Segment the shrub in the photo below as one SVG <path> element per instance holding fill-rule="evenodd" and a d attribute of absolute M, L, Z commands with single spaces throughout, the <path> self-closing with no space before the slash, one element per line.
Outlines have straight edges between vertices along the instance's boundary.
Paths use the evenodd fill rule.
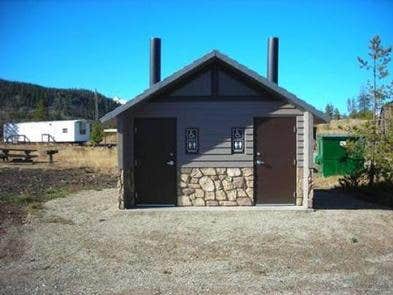
<path fill-rule="evenodd" d="M 90 134 L 90 138 L 91 142 L 95 145 L 99 144 L 103 139 L 104 134 L 102 125 L 99 121 L 95 121 L 92 125 L 92 129 Z"/>

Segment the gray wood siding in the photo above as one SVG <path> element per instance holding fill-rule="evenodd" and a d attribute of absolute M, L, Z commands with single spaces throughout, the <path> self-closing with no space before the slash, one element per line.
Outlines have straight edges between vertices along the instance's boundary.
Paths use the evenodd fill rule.
<path fill-rule="evenodd" d="M 297 109 L 292 105 L 278 102 L 256 101 L 224 101 L 198 101 L 186 102 L 182 101 L 176 102 L 154 102 L 148 103 L 127 116 L 127 122 L 134 118 L 153 117 L 168 117 L 177 118 L 177 167 L 253 167 L 253 119 L 256 117 L 279 116 L 297 116 L 297 162 L 300 167 L 303 165 L 303 112 Z M 185 135 L 184 132 L 186 127 L 195 127 L 199 128 L 200 151 L 199 154 L 186 154 L 184 144 Z M 230 139 L 232 127 L 245 127 L 245 154 L 231 154 L 231 144 Z M 132 149 L 127 144 L 127 149 L 124 153 L 132 153 Z M 129 154 L 130 159 L 127 158 L 127 162 L 131 161 L 133 154 Z M 134 132 L 131 128 L 130 133 Z"/>
<path fill-rule="evenodd" d="M 171 96 L 210 96 L 211 94 L 211 76 L 212 74 L 210 70 L 209 70 L 202 73 L 194 79 L 189 82 L 185 85 L 173 91 L 170 95 Z"/>
<path fill-rule="evenodd" d="M 134 127 L 133 125 L 134 121 L 129 112 L 125 112 L 117 117 L 118 143 L 117 142 L 118 166 L 119 169 L 132 169 L 133 165 L 133 149 L 134 135 L 133 131 Z"/>
<path fill-rule="evenodd" d="M 237 80 L 228 74 L 224 71 L 218 71 L 218 76 L 219 80 L 218 87 L 218 91 L 219 95 L 224 96 L 258 96 L 259 94 L 257 91 L 250 88 L 242 82 Z"/>

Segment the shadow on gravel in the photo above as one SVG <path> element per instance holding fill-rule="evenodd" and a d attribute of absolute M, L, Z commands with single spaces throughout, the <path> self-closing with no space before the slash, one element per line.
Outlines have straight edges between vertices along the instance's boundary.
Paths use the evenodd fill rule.
<path fill-rule="evenodd" d="M 373 203 L 362 200 L 360 195 L 358 196 L 353 193 L 348 193 L 335 189 L 315 189 L 314 192 L 314 209 L 331 209 L 338 210 L 336 209 L 350 210 L 369 209 L 373 209 L 392 210 L 392 209 L 383 205 L 377 203 Z"/>

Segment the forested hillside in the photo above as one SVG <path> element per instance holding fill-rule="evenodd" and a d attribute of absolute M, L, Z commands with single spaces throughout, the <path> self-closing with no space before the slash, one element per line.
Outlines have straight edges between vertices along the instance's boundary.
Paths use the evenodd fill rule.
<path fill-rule="evenodd" d="M 94 119 L 95 115 L 95 92 L 83 89 L 67 89 L 49 88 L 27 83 L 19 82 L 13 82 L 0 79 L 0 130 L 5 122 L 11 121 L 16 122 L 40 120 L 53 120 L 76 119 L 80 118 L 89 119 Z M 119 106 L 120 104 L 112 99 L 97 93 L 99 117 Z"/>

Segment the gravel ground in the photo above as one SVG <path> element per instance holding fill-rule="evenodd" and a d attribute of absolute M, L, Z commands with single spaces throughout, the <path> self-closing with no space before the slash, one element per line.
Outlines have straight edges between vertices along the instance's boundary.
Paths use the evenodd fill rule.
<path fill-rule="evenodd" d="M 8 228 L 0 243 L 0 248 L 17 237 L 24 250 L 20 255 L 10 255 L 0 258 L 0 294 L 180 294 L 229 294 L 254 294 L 279 292 L 292 293 L 390 293 L 393 288 L 393 214 L 391 210 L 374 209 L 360 210 L 318 210 L 314 212 L 295 211 L 227 210 L 173 211 L 165 208 L 158 211 L 121 211 L 116 208 L 116 189 L 107 189 L 100 191 L 85 191 L 63 199 L 57 199 L 46 203 L 39 216 L 32 217 L 29 223 L 22 226 Z"/>

